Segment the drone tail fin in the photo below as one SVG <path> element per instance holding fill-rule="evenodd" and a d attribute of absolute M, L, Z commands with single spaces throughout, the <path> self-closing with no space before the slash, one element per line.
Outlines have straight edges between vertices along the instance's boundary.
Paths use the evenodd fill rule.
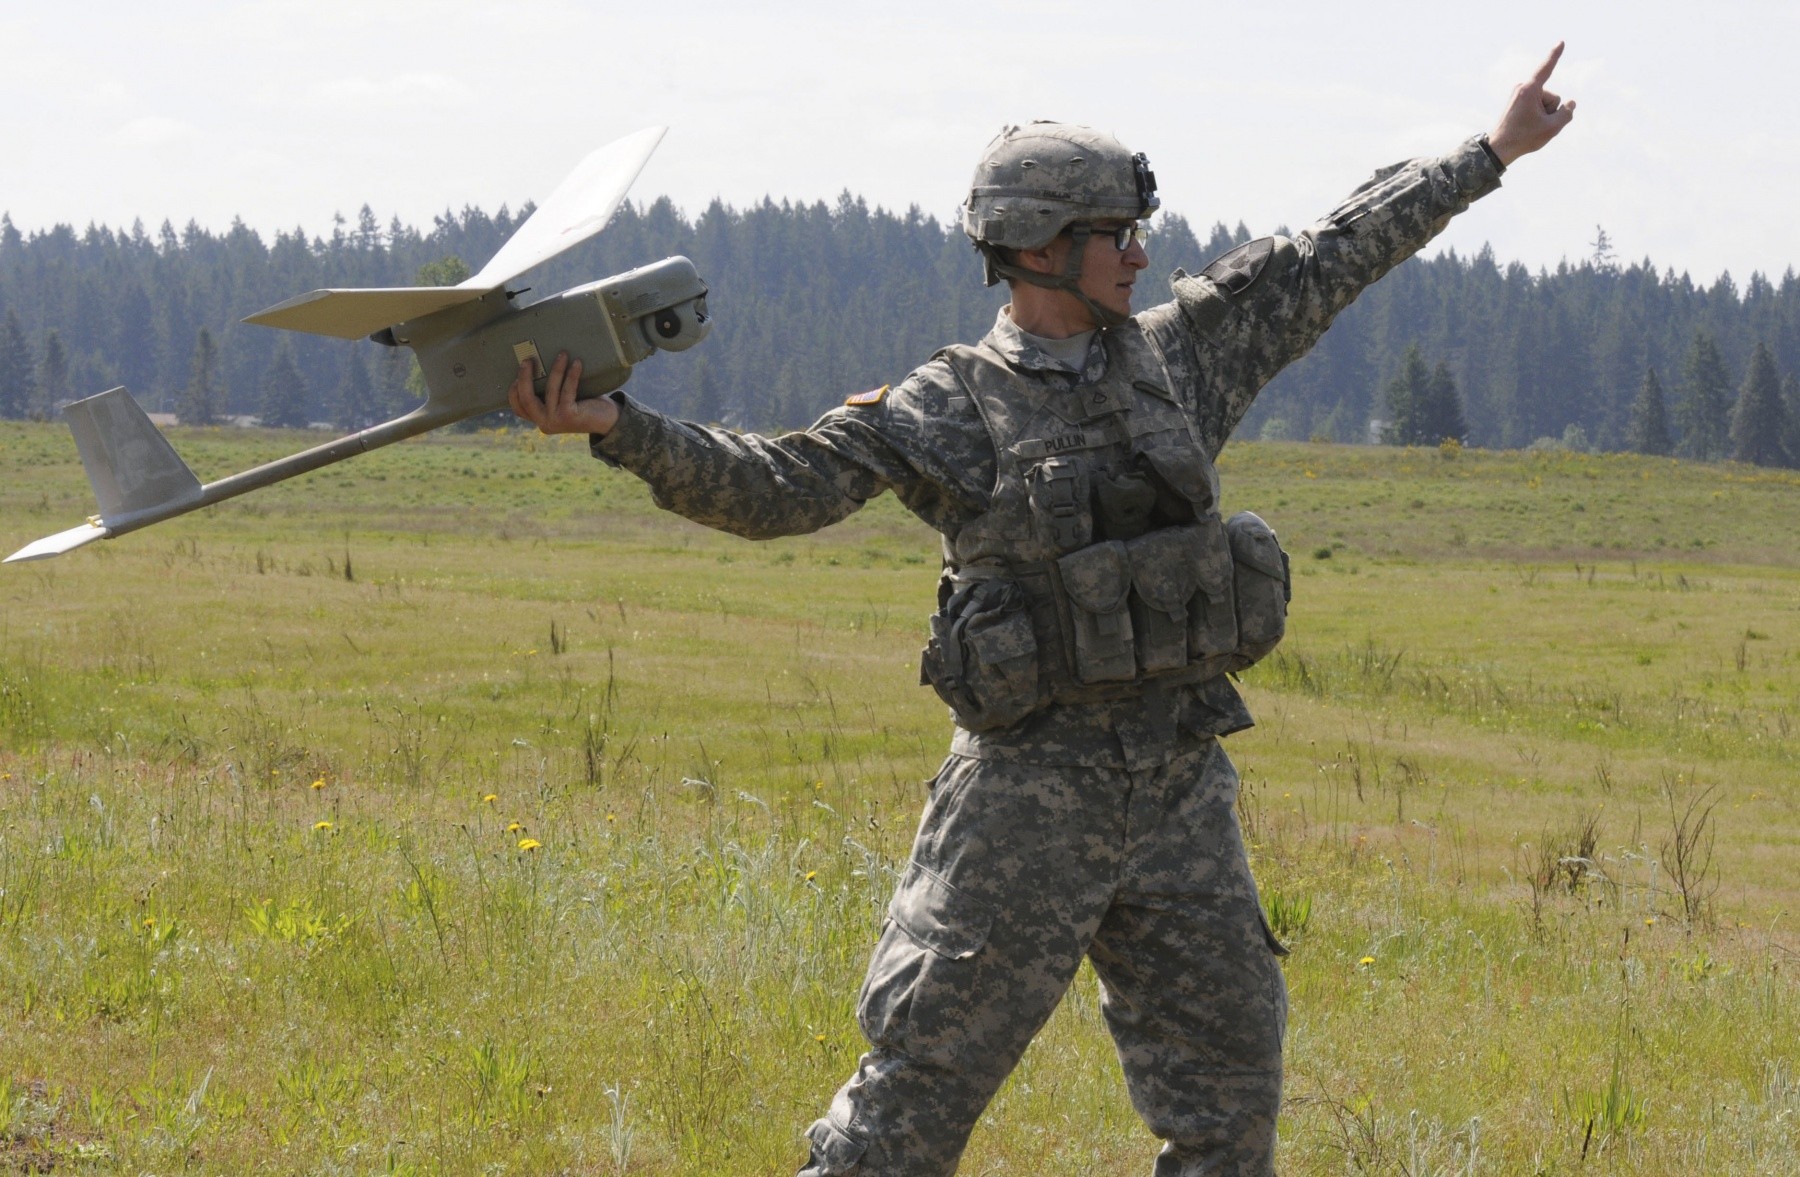
<path fill-rule="evenodd" d="M 64 409 L 99 506 L 99 516 L 73 529 L 34 542 L 5 559 L 9 562 L 48 558 L 108 536 L 129 524 L 138 524 L 175 514 L 201 499 L 202 485 L 123 386 L 67 405 Z"/>
<path fill-rule="evenodd" d="M 112 523 L 191 502 L 201 497 L 201 483 L 123 386 L 67 405 L 65 411 L 104 521 Z"/>

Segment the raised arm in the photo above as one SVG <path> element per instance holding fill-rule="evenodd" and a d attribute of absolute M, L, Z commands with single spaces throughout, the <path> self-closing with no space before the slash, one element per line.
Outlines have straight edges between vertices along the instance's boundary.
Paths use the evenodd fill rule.
<path fill-rule="evenodd" d="M 1270 237 L 1240 247 L 1194 277 L 1178 274 L 1172 285 L 1193 347 L 1189 357 L 1202 387 L 1197 409 L 1205 440 L 1216 453 L 1267 381 L 1310 349 L 1335 318 L 1361 291 L 1427 244 L 1476 199 L 1497 188 L 1507 163 L 1546 145 L 1573 117 L 1574 104 L 1544 89 L 1562 51 L 1560 42 L 1530 79 L 1516 87 L 1492 133 L 1470 139 L 1445 156 L 1411 160 L 1379 170 L 1325 218 L 1293 238 Z"/>

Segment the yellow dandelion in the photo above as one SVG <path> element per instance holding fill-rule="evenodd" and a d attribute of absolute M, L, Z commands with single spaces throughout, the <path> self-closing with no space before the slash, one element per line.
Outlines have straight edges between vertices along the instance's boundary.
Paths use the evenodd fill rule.
<path fill-rule="evenodd" d="M 12 773 L 0 773 L 0 781 L 12 780 Z"/>
<path fill-rule="evenodd" d="M 1653 917 L 1648 917 L 1644 922 L 1646 927 L 1653 927 L 1656 923 L 1656 919 Z"/>
<path fill-rule="evenodd" d="M 817 870 L 812 870 L 807 872 L 804 877 L 804 881 L 811 882 L 815 880 L 818 874 Z"/>
<path fill-rule="evenodd" d="M 526 852 L 531 852 L 540 848 L 541 844 L 538 840 L 530 838 L 523 838 L 518 843 L 518 850 Z"/>
<path fill-rule="evenodd" d="M 819 1033 L 814 1036 L 815 1041 L 823 1043 L 826 1039 L 826 1035 L 822 1033 Z"/>
<path fill-rule="evenodd" d="M 327 831 L 333 828 L 333 823 L 329 820 L 322 820 L 315 823 L 313 827 L 313 831 Z"/>
<path fill-rule="evenodd" d="M 1367 966 L 1375 964 L 1377 959 L 1372 956 L 1364 956 L 1359 962 L 1359 966 Z"/>
<path fill-rule="evenodd" d="M 613 813 L 608 813 L 605 817 L 605 821 L 609 823 L 616 823 L 618 817 Z"/>
<path fill-rule="evenodd" d="M 150 929 L 155 927 L 156 921 L 153 916 L 145 916 L 142 922 L 144 928 Z"/>
<path fill-rule="evenodd" d="M 497 794 L 491 793 L 487 793 L 481 799 L 481 803 L 491 805 L 498 801 Z"/>
<path fill-rule="evenodd" d="M 316 779 L 311 783 L 310 788 L 314 790 L 322 790 L 326 783 L 322 777 Z"/>
<path fill-rule="evenodd" d="M 506 832 L 513 833 L 522 831 L 524 827 L 518 821 L 513 821 L 506 826 Z"/>

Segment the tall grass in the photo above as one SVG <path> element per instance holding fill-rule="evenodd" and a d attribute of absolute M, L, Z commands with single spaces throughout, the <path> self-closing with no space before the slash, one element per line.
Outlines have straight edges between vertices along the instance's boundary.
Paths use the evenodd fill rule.
<path fill-rule="evenodd" d="M 656 518 L 633 483 L 591 467 L 575 448 L 489 435 L 404 448 L 232 511 L 213 512 L 44 565 L 7 568 L 0 603 L 0 1167 L 83 1172 L 772 1173 L 799 1163 L 799 1133 L 855 1064 L 855 991 L 948 731 L 940 708 L 913 686 L 917 633 L 936 569 L 930 539 L 888 503 L 824 537 L 749 546 Z M 1260 727 L 1229 742 L 1245 779 L 1238 807 L 1294 995 L 1281 1167 L 1289 1173 L 1791 1173 L 1798 1162 L 1792 863 L 1800 576 L 1750 524 L 1675 560 L 1556 547 L 1554 519 L 1528 544 L 1484 540 L 1483 520 L 1527 521 L 1512 505 L 1565 484 L 1618 511 L 1623 535 L 1735 506 L 1753 522 L 1786 487 L 1734 471 L 1621 460 L 1391 453 L 1285 445 L 1232 451 L 1233 494 L 1270 517 L 1298 557 L 1294 633 L 1280 654 L 1244 677 Z M 1087 969 L 971 1142 L 965 1172 L 1089 1173 L 1142 1171 L 1154 1147 L 1125 1099 Z M 21 542 L 85 510 L 79 474 L 48 429 L 0 432 L 0 531 Z M 293 443 L 217 433 L 177 441 L 223 470 Z M 1412 499 L 1437 503 L 1465 536 L 1444 559 Z M 1645 470 L 1670 484 L 1654 501 L 1640 492 Z"/>

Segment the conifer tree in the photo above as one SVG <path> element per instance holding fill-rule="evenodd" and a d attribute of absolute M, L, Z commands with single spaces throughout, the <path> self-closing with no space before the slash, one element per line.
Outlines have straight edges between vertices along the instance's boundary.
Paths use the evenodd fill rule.
<path fill-rule="evenodd" d="M 1664 393 L 1654 368 L 1647 368 L 1638 394 L 1632 405 L 1626 440 L 1626 449 L 1648 455 L 1666 456 L 1673 451 Z"/>
<path fill-rule="evenodd" d="M 147 292 L 142 284 L 133 282 L 117 294 L 115 331 L 110 358 L 118 365 L 123 382 L 141 401 L 151 393 L 158 345 L 155 312 Z"/>
<path fill-rule="evenodd" d="M 707 357 L 701 356 L 695 362 L 689 391 L 682 406 L 682 414 L 686 419 L 702 424 L 718 423 L 722 415 L 722 408 L 715 379 L 712 374 L 712 366 Z"/>
<path fill-rule="evenodd" d="M 0 417 L 19 418 L 25 417 L 36 402 L 35 361 L 21 323 L 15 310 L 9 307 L 0 334 Z"/>
<path fill-rule="evenodd" d="M 291 342 L 284 337 L 278 344 L 263 381 L 263 392 L 259 413 L 259 423 L 265 427 L 302 428 L 309 423 L 307 387 L 299 368 Z"/>
<path fill-rule="evenodd" d="M 38 400 L 33 415 L 41 419 L 52 419 L 63 403 L 70 399 L 70 363 L 67 350 L 58 331 L 53 329 L 47 333 L 39 375 Z"/>
<path fill-rule="evenodd" d="M 368 204 L 364 203 L 359 211 L 355 239 L 358 250 L 365 252 L 374 252 L 381 248 L 381 230 L 373 212 Z"/>
<path fill-rule="evenodd" d="M 198 331 L 190 362 L 189 380 L 180 397 L 177 412 L 178 419 L 185 425 L 205 426 L 217 423 L 223 406 L 223 400 L 219 383 L 219 362 L 218 349 L 208 328 L 202 327 Z"/>
<path fill-rule="evenodd" d="M 1715 340 L 1705 330 L 1697 330 L 1684 364 L 1684 389 L 1676 414 L 1681 432 L 1680 450 L 1683 456 L 1704 461 L 1720 460 L 1727 452 L 1731 394 L 1731 382 Z"/>
<path fill-rule="evenodd" d="M 1382 434 L 1382 442 L 1393 445 L 1415 445 L 1423 443 L 1426 424 L 1424 413 L 1429 409 L 1429 389 L 1431 378 L 1417 343 L 1411 343 L 1401 357 L 1400 370 L 1385 389 L 1385 402 L 1389 417 Z"/>
<path fill-rule="evenodd" d="M 1674 374 L 1664 384 L 1663 430 L 1709 458 L 1733 452 L 1729 426 L 1737 379 L 1711 380 L 1712 397 L 1694 395 L 1682 361 L 1702 327 L 1717 345 L 1694 359 L 1715 375 L 1746 370 L 1757 338 L 1766 339 L 1778 371 L 1800 373 L 1800 274 L 1698 283 L 1688 275 L 1621 258 L 1597 229 L 1590 257 L 1545 271 L 1451 251 L 1400 267 L 1342 313 L 1316 349 L 1284 371 L 1257 400 L 1240 428 L 1249 437 L 1275 419 L 1305 433 L 1360 439 L 1359 423 L 1387 416 L 1382 393 L 1412 341 L 1428 357 L 1461 356 L 1454 379 L 1472 444 L 1524 444 L 1581 426 L 1601 445 L 1628 445 L 1647 367 Z M 606 233 L 546 264 L 531 282 L 543 294 L 676 253 L 691 256 L 716 297 L 714 336 L 691 358 L 656 359 L 634 372 L 630 393 L 653 407 L 744 426 L 802 426 L 850 392 L 896 381 L 939 345 L 981 337 L 1005 293 L 980 286 L 978 259 L 954 225 L 912 210 L 893 214 L 848 195 L 834 202 L 764 202 L 737 210 L 716 201 L 691 221 L 666 200 L 624 205 Z M 38 377 L 47 330 L 58 329 L 73 395 L 122 379 L 146 406 L 183 399 L 199 328 L 208 326 L 216 344 L 211 415 L 255 410 L 277 337 L 226 328 L 238 315 L 320 286 L 392 286 L 459 280 L 468 270 L 450 258 L 486 259 L 527 212 L 446 211 L 417 230 L 351 203 L 354 216 L 317 236 L 294 227 L 266 240 L 239 222 L 223 233 L 165 223 L 158 232 L 53 226 L 23 234 L 0 213 L 0 354 L 7 347 L 6 308 L 18 312 L 28 392 L 20 402 L 16 378 L 0 396 L 0 414 L 49 411 Z M 1159 217 L 1152 276 L 1179 265 L 1191 272 L 1252 234 L 1246 226 L 1194 227 L 1172 213 Z M 312 417 L 338 414 L 348 350 L 294 341 Z M 413 399 L 402 390 L 409 350 L 364 351 L 379 417 L 405 412 Z M 1147 275 L 1137 287 L 1142 308 L 1170 297 L 1165 281 Z M 1422 422 L 1389 438 L 1432 444 L 1445 426 Z M 1787 459 L 1800 462 L 1800 440 L 1783 444 Z M 227 405 L 228 386 L 244 403 Z"/>
<path fill-rule="evenodd" d="M 409 383 L 410 370 L 415 364 L 410 350 L 396 347 L 381 347 L 374 363 L 375 401 L 382 416 L 387 417 L 397 416 L 411 409 L 420 398 L 412 390 Z"/>
<path fill-rule="evenodd" d="M 1452 439 L 1460 443 L 1467 439 L 1468 430 L 1463 413 L 1460 394 L 1447 362 L 1439 361 L 1427 383 L 1419 414 L 1422 429 L 1418 444 L 1435 444 Z"/>
<path fill-rule="evenodd" d="M 363 428 L 379 419 L 380 410 L 375 401 L 374 389 L 362 345 L 357 345 L 347 359 L 345 375 L 337 390 L 332 408 L 331 419 L 339 427 L 348 430 Z"/>
<path fill-rule="evenodd" d="M 1784 442 L 1787 431 L 1786 416 L 1782 402 L 1780 380 L 1773 357 L 1765 344 L 1759 341 L 1755 348 L 1744 384 L 1733 410 L 1730 423 L 1731 455 L 1734 460 L 1764 466 L 1783 465 L 1787 459 Z"/>

